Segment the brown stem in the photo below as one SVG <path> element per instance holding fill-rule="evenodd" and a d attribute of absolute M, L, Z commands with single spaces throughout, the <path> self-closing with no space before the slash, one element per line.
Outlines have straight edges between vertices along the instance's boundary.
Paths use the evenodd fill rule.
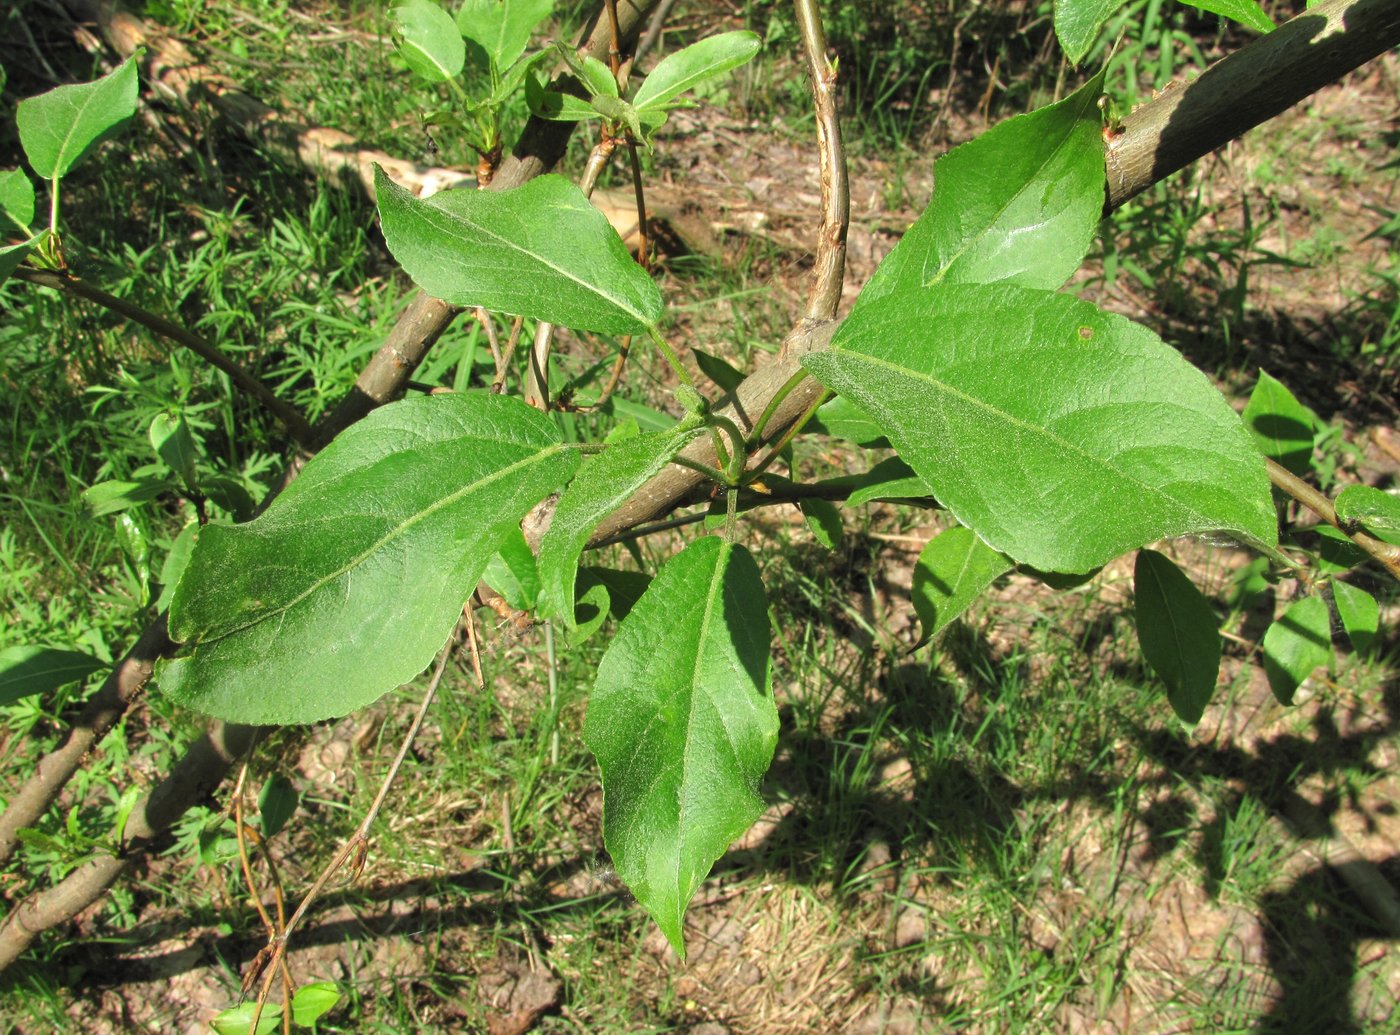
<path fill-rule="evenodd" d="M 795 10 L 812 87 L 815 110 L 822 197 L 822 221 L 818 236 L 812 283 L 804 315 L 810 320 L 829 320 L 835 318 L 841 301 L 845 270 L 846 242 L 849 219 L 849 188 L 845 153 L 836 105 L 836 70 L 827 57 L 827 48 L 817 0 L 795 0 Z"/>
<path fill-rule="evenodd" d="M 1400 547 L 1385 542 L 1360 531 L 1350 529 L 1338 518 L 1331 500 L 1322 493 L 1270 458 L 1265 460 L 1271 483 L 1278 489 L 1299 502 L 1325 521 L 1344 533 L 1356 546 L 1382 565 L 1395 579 L 1400 580 Z"/>
<path fill-rule="evenodd" d="M 311 442 L 311 428 L 303 416 L 273 393 L 264 383 L 223 354 L 213 345 L 194 333 L 129 301 L 113 295 L 72 275 L 56 271 L 21 268 L 12 274 L 18 279 L 65 292 L 79 298 L 93 302 L 190 350 L 230 377 L 234 384 L 247 393 L 277 418 L 295 442 L 303 446 Z"/>

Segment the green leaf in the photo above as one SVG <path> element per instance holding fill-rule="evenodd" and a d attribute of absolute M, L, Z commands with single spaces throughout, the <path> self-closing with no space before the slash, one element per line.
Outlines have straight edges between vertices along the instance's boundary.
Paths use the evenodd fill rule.
<path fill-rule="evenodd" d="M 391 252 L 417 284 L 432 295 L 455 305 L 478 306 L 583 330 L 617 334 L 638 333 L 654 327 L 662 312 L 661 293 L 645 270 L 635 262 L 608 221 L 571 181 L 556 175 L 541 176 L 512 191 L 450 190 L 421 201 L 394 183 L 376 165 L 376 187 L 385 238 Z"/>
<path fill-rule="evenodd" d="M 118 512 L 149 502 L 164 493 L 176 491 L 176 486 L 164 478 L 144 478 L 134 481 L 116 480 L 98 483 L 83 491 L 81 498 L 84 507 L 90 517 L 99 517 Z"/>
<path fill-rule="evenodd" d="M 176 537 L 162 564 L 159 576 L 162 591 L 154 605 L 158 611 L 167 609 L 174 594 L 175 588 L 191 557 L 199 528 L 198 521 L 190 521 Z"/>
<path fill-rule="evenodd" d="M 1259 378 L 1241 417 L 1261 452 L 1294 473 L 1301 475 L 1308 470 L 1313 452 L 1314 428 L 1317 422 L 1316 414 L 1296 400 L 1292 392 L 1262 369 Z"/>
<path fill-rule="evenodd" d="M 923 549 L 913 571 L 911 598 L 921 624 L 921 636 L 914 650 L 926 643 L 966 610 L 977 597 L 1012 566 L 1005 556 L 989 547 L 968 528 L 955 525 L 934 537 Z"/>
<path fill-rule="evenodd" d="M 1316 668 L 1327 663 L 1331 656 L 1330 619 L 1327 606 L 1320 596 L 1306 596 L 1292 603 L 1281 616 L 1270 625 L 1262 641 L 1263 664 L 1273 693 L 1282 704 L 1291 704 L 1296 689 Z"/>
<path fill-rule="evenodd" d="M 247 1001 L 222 1012 L 212 1019 L 211 1025 L 218 1035 L 270 1035 L 281 1026 L 283 1009 L 280 1004 L 269 1002 L 264 1007 L 258 1021 L 256 1032 L 252 1030 L 253 1018 L 256 1012 L 256 1001 Z"/>
<path fill-rule="evenodd" d="M 1003 285 L 965 285 L 951 292 L 888 298 L 860 308 L 844 322 L 830 350 L 805 356 L 801 362 L 827 387 L 850 398 L 878 424 L 943 505 L 994 549 L 1046 571 L 1081 573 L 1156 539 L 1217 529 L 1272 545 L 1277 532 L 1265 467 L 1236 414 L 1202 374 L 1147 329 L 1070 296 Z"/>
<path fill-rule="evenodd" d="M 637 109 L 665 110 L 681 94 L 708 80 L 716 77 L 751 60 L 761 48 L 762 42 L 758 34 L 747 31 L 734 31 L 706 38 L 669 55 L 657 64 L 637 92 L 632 103 Z"/>
<path fill-rule="evenodd" d="M 617 83 L 608 65 L 593 57 L 585 55 L 573 65 L 585 89 L 591 98 L 619 98 Z M 566 46 L 563 50 L 572 55 L 572 50 Z"/>
<path fill-rule="evenodd" d="M 1054 0 L 1054 27 L 1061 46 L 1071 63 L 1078 64 L 1093 46 L 1104 23 L 1123 6 L 1126 0 Z"/>
<path fill-rule="evenodd" d="M 552 13 L 554 0 L 465 0 L 455 16 L 459 33 L 481 46 L 499 71 L 513 66 L 524 51 L 535 27 Z"/>
<path fill-rule="evenodd" d="M 336 984 L 332 982 L 317 982 L 302 986 L 297 990 L 292 999 L 293 1024 L 303 1027 L 312 1027 L 319 1018 L 331 1010 L 341 1000 L 341 994 Z"/>
<path fill-rule="evenodd" d="M 603 118 L 602 114 L 585 99 L 569 93 L 550 90 L 532 74 L 525 77 L 525 93 L 527 105 L 532 115 L 549 120 L 572 122 Z"/>
<path fill-rule="evenodd" d="M 1379 608 L 1376 600 L 1369 592 L 1335 579 L 1330 582 L 1333 599 L 1341 622 L 1355 650 L 1359 653 L 1366 653 L 1375 638 L 1379 628 Z"/>
<path fill-rule="evenodd" d="M 477 392 L 416 398 L 382 407 L 337 437 L 256 520 L 239 526 L 204 526 L 170 609 L 170 636 L 186 646 L 184 656 L 162 664 L 157 671 L 160 688 L 177 702 L 227 720 L 256 724 L 307 723 L 352 712 L 423 671 L 455 627 L 465 601 L 508 532 L 537 501 L 565 481 L 577 467 L 577 451 L 562 445 L 552 420 L 517 399 Z"/>
<path fill-rule="evenodd" d="M 1057 289 L 1079 268 L 1093 240 L 1103 210 L 1105 183 L 1101 116 L 1096 106 L 1103 82 L 1102 73 L 1065 100 L 1009 120 L 941 157 L 934 165 L 935 190 L 929 205 L 880 265 L 859 296 L 855 312 L 884 297 L 949 284 L 1006 282 L 1026 287 Z"/>
<path fill-rule="evenodd" d="M 274 774 L 267 780 L 259 794 L 258 805 L 259 825 L 264 839 L 270 839 L 280 832 L 295 813 L 299 803 L 299 794 L 289 780 L 279 774 Z"/>
<path fill-rule="evenodd" d="M 22 263 L 43 237 L 42 233 L 23 243 L 8 246 L 0 247 L 0 283 L 4 282 Z"/>
<path fill-rule="evenodd" d="M 32 183 L 21 168 L 0 173 L 0 234 L 16 231 L 28 236 L 35 213 L 35 195 Z"/>
<path fill-rule="evenodd" d="M 1215 611 L 1191 581 L 1170 559 L 1155 551 L 1145 549 L 1138 552 L 1134 575 L 1136 629 L 1145 659 L 1167 686 L 1170 705 L 1182 721 L 1193 725 L 1199 722 L 1218 681 L 1222 644 Z"/>
<path fill-rule="evenodd" d="M 808 423 L 806 430 L 813 433 L 824 434 L 847 441 L 864 448 L 886 448 L 889 444 L 882 429 L 863 411 L 853 402 L 841 396 L 836 396 L 818 408 L 815 418 Z"/>
<path fill-rule="evenodd" d="M 137 61 L 142 52 L 138 50 L 111 73 L 93 82 L 57 87 L 43 94 L 21 101 L 16 110 L 15 118 L 21 142 L 31 166 L 44 179 L 62 178 L 96 146 L 119 131 L 125 121 L 135 114 L 137 99 Z"/>
<path fill-rule="evenodd" d="M 33 645 L 15 645 L 0 650 L 0 705 L 6 705 L 30 695 L 48 693 L 70 683 L 82 680 L 107 666 L 103 661 L 80 652 Z"/>
<path fill-rule="evenodd" d="M 454 78 L 462 72 L 465 62 L 465 45 L 452 16 L 431 0 L 405 0 L 392 9 L 395 36 L 400 51 L 411 70 L 429 82 L 444 82 Z"/>
<path fill-rule="evenodd" d="M 572 627 L 575 613 L 574 588 L 579 559 L 592 531 L 699 434 L 704 429 L 678 434 L 674 429 L 623 440 L 586 461 L 557 504 L 549 527 L 540 542 L 538 560 L 541 584 L 538 607 L 542 617 L 560 619 Z"/>
<path fill-rule="evenodd" d="M 1181 0 L 1190 6 L 1231 19 L 1259 32 L 1268 33 L 1276 27 L 1274 22 L 1255 0 Z"/>
<path fill-rule="evenodd" d="M 746 375 L 722 358 L 698 348 L 691 348 L 691 355 L 702 373 L 727 394 L 735 391 Z"/>
<path fill-rule="evenodd" d="M 483 579 L 491 588 L 496 590 L 514 610 L 529 611 L 536 607 L 540 590 L 540 583 L 535 556 L 525 539 L 522 531 L 517 527 L 508 531 L 499 551 L 487 566 Z"/>
<path fill-rule="evenodd" d="M 1351 525 L 1362 525 L 1375 537 L 1391 543 L 1400 543 L 1400 498 L 1378 489 L 1367 486 L 1356 485 L 1344 488 L 1335 500 L 1335 509 L 1338 519 Z"/>
<path fill-rule="evenodd" d="M 161 413 L 153 419 L 148 431 L 150 441 L 157 454 L 185 485 L 192 486 L 196 483 L 196 464 L 198 457 L 198 450 L 192 434 L 183 416 Z"/>
<path fill-rule="evenodd" d="M 618 630 L 600 666 L 584 723 L 584 739 L 599 761 L 604 791 L 604 841 L 619 875 L 683 958 L 683 917 L 686 906 L 726 847 L 752 824 L 764 807 L 757 788 L 771 761 L 778 733 L 778 715 L 771 696 L 767 604 L 758 568 L 745 548 L 705 536 L 668 561 Z"/>
<path fill-rule="evenodd" d="M 1325 574 L 1334 574 L 1347 571 L 1360 565 L 1367 560 L 1367 555 L 1343 532 L 1329 524 L 1320 524 L 1309 530 L 1318 537 L 1318 570 Z"/>
<path fill-rule="evenodd" d="M 847 506 L 854 507 L 876 500 L 918 499 L 933 496 L 931 488 L 898 456 L 885 459 L 863 475 L 857 476 L 858 488 L 846 499 Z"/>
<path fill-rule="evenodd" d="M 844 533 L 844 526 L 839 509 L 832 502 L 818 498 L 807 498 L 799 501 L 799 507 L 804 516 L 807 526 L 819 544 L 829 550 L 835 549 L 839 545 Z"/>

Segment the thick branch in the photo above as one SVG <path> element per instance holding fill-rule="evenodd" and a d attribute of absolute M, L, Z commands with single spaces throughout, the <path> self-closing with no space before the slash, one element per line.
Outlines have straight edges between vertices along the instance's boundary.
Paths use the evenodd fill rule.
<path fill-rule="evenodd" d="M 1392 0 L 1326 0 L 1215 64 L 1190 83 L 1170 88 L 1123 119 L 1122 131 L 1111 138 L 1107 147 L 1108 209 L 1116 208 L 1149 186 L 1271 118 L 1400 43 L 1400 4 Z"/>
<path fill-rule="evenodd" d="M 822 193 L 822 223 L 818 234 L 813 282 L 804 314 L 808 320 L 830 320 L 837 316 L 844 282 L 847 231 L 849 223 L 849 190 L 846 160 L 836 104 L 836 69 L 828 59 L 826 41 L 816 0 L 795 0 L 795 9 L 813 90 Z"/>

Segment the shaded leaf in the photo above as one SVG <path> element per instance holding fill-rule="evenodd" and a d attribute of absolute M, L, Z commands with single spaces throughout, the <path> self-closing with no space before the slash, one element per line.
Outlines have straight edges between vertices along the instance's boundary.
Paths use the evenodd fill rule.
<path fill-rule="evenodd" d="M 855 312 L 887 296 L 915 292 L 940 284 L 1001 283 L 1056 290 L 1079 268 L 1093 240 L 1102 214 L 1105 185 L 1101 116 L 1096 106 L 1103 83 L 1102 73 L 1065 100 L 1006 121 L 940 158 L 934 165 L 935 188 L 930 203 L 875 272 L 859 296 Z"/>
<path fill-rule="evenodd" d="M 646 434 L 611 445 L 604 451 L 587 460 L 558 502 L 549 527 L 540 542 L 538 557 L 540 580 L 539 609 L 542 617 L 561 619 L 572 626 L 575 609 L 573 594 L 579 559 L 592 531 L 646 482 L 665 467 L 673 457 L 704 429 L 681 433 L 672 430 Z"/>
<path fill-rule="evenodd" d="M 646 78 L 631 103 L 638 109 L 661 110 L 670 105 L 683 93 L 705 81 L 716 77 L 751 60 L 761 48 L 762 42 L 758 34 L 748 31 L 733 31 L 705 38 L 663 58 Z"/>
<path fill-rule="evenodd" d="M 1308 470 L 1312 457 L 1316 416 L 1309 409 L 1298 402 L 1292 392 L 1262 369 L 1259 378 L 1241 417 L 1261 452 L 1294 473 L 1301 475 Z"/>
<path fill-rule="evenodd" d="M 299 793 L 289 780 L 279 774 L 274 774 L 267 780 L 259 794 L 258 803 L 259 824 L 262 836 L 265 840 L 273 837 L 282 830 L 295 813 L 299 803 Z"/>
<path fill-rule="evenodd" d="M 20 101 L 16 109 L 15 119 L 22 145 L 31 166 L 40 177 L 47 179 L 61 178 L 99 144 L 117 133 L 135 113 L 137 100 L 137 61 L 142 53 L 139 49 L 108 75 L 89 83 L 59 86 L 43 94 Z"/>
<path fill-rule="evenodd" d="M 163 562 L 159 575 L 162 591 L 154 605 L 158 611 L 168 609 L 176 586 L 192 554 L 199 526 L 198 521 L 190 521 L 175 538 Z"/>
<path fill-rule="evenodd" d="M 514 65 L 529 43 L 530 36 L 535 27 L 552 13 L 554 0 L 464 0 L 455 17 L 460 34 L 481 46 L 499 71 L 503 71 Z"/>
<path fill-rule="evenodd" d="M 143 478 L 135 481 L 116 480 L 98 483 L 83 491 L 81 499 L 85 509 L 91 517 L 99 517 L 118 512 L 151 501 L 164 493 L 176 491 L 176 486 L 164 478 Z"/>
<path fill-rule="evenodd" d="M 1355 650 L 1362 654 L 1366 653 L 1374 640 L 1379 628 L 1379 609 L 1376 599 L 1369 593 L 1362 589 L 1334 579 L 1330 583 L 1333 599 L 1342 625 Z"/>
<path fill-rule="evenodd" d="M 79 681 L 109 666 L 105 662 L 84 653 L 35 645 L 16 645 L 0 649 L 0 705 L 6 705 L 30 695 L 48 693 L 70 683 Z"/>
<path fill-rule="evenodd" d="M 1154 550 L 1139 550 L 1134 570 L 1135 619 L 1138 636 L 1145 659 L 1167 687 L 1170 704 L 1181 720 L 1192 725 L 1199 722 L 1218 681 L 1222 644 L 1215 611 L 1189 578 L 1168 558 Z"/>
<path fill-rule="evenodd" d="M 777 739 L 778 715 L 770 694 L 768 607 L 757 567 L 745 548 L 704 536 L 667 562 L 616 634 L 600 666 L 585 718 L 584 737 L 600 763 L 604 793 L 604 840 L 619 875 L 683 958 L 683 917 L 686 906 L 726 847 L 746 830 L 763 810 L 758 784 L 770 764 Z"/>
<path fill-rule="evenodd" d="M 1400 498 L 1378 489 L 1367 486 L 1355 485 L 1343 489 L 1335 501 L 1336 514 L 1340 520 L 1351 525 L 1363 525 L 1366 531 L 1387 542 L 1400 544 Z"/>
<path fill-rule="evenodd" d="M 878 424 L 943 505 L 994 549 L 1046 571 L 1081 573 L 1155 539 L 1219 529 L 1272 546 L 1277 532 L 1265 468 L 1238 417 L 1207 379 L 1150 331 L 1070 296 L 1003 285 L 964 285 L 956 291 L 889 297 L 861 308 L 844 322 L 830 350 L 804 356 L 802 364 L 826 386 L 851 399 Z"/>
<path fill-rule="evenodd" d="M 1350 570 L 1364 563 L 1369 558 L 1345 533 L 1330 525 L 1320 524 L 1309 530 L 1318 537 L 1318 570 L 1325 574 L 1335 574 Z"/>
<path fill-rule="evenodd" d="M 227 720 L 259 724 L 304 723 L 347 714 L 422 672 L 450 634 L 468 596 L 507 534 L 536 502 L 567 479 L 577 466 L 577 452 L 562 445 L 551 419 L 514 398 L 471 392 L 413 399 L 382 407 L 337 437 L 255 521 L 235 526 L 210 525 L 203 528 L 170 608 L 171 637 L 185 646 L 183 656 L 162 664 L 156 673 L 162 690 L 182 704 Z"/>
<path fill-rule="evenodd" d="M 27 241 L 17 244 L 0 247 L 0 283 L 4 282 L 24 261 L 44 236 L 42 233 Z"/>
<path fill-rule="evenodd" d="M 452 17 L 432 0 L 404 0 L 391 10 L 399 50 L 412 71 L 429 82 L 444 82 L 454 78 L 462 72 L 465 62 L 465 48 L 462 37 Z"/>
<path fill-rule="evenodd" d="M 726 393 L 735 391 L 746 375 L 722 358 L 698 348 L 691 348 L 691 354 L 702 373 Z"/>
<path fill-rule="evenodd" d="M 157 454 L 185 485 L 194 485 L 196 481 L 196 464 L 198 457 L 198 450 L 192 434 L 183 416 L 161 413 L 152 420 L 148 430 L 149 439 Z"/>
<path fill-rule="evenodd" d="M 805 426 L 808 432 L 827 435 L 847 441 L 864 448 L 887 448 L 889 444 L 882 429 L 852 401 L 838 395 L 819 407 L 816 416 Z"/>
<path fill-rule="evenodd" d="M 1260 6 L 1255 0 L 1181 0 L 1186 4 L 1233 20 L 1262 33 L 1268 33 L 1276 27 L 1274 21 Z"/>
<path fill-rule="evenodd" d="M 421 201 L 394 183 L 376 165 L 376 186 L 385 240 L 395 258 L 421 288 L 454 305 L 486 307 L 578 329 L 621 334 L 642 332 L 655 325 L 662 312 L 661 294 L 648 274 L 632 257 L 608 221 L 573 183 L 557 175 L 541 176 L 512 191 L 450 190 Z"/>
<path fill-rule="evenodd" d="M 807 525 L 817 542 L 827 549 L 835 549 L 839 544 L 844 533 L 844 526 L 839 509 L 832 502 L 819 498 L 806 498 L 799 501 L 799 507 L 803 514 Z"/>
<path fill-rule="evenodd" d="M 859 487 L 853 491 L 847 499 L 847 505 L 853 507 L 877 500 L 919 499 L 933 496 L 932 492 L 926 483 L 899 457 L 888 457 L 863 475 L 857 476 Z"/>
<path fill-rule="evenodd" d="M 1331 656 L 1330 619 L 1327 606 L 1320 596 L 1306 596 L 1294 602 L 1268 628 L 1262 642 L 1263 663 L 1273 694 L 1283 705 L 1291 704 L 1296 689 L 1316 668 L 1327 663 Z"/>
<path fill-rule="evenodd" d="M 540 590 L 540 582 L 535 556 L 525 539 L 522 531 L 517 527 L 508 531 L 499 551 L 488 565 L 483 577 L 488 586 L 497 591 L 513 609 L 520 611 L 532 611 L 537 604 Z"/>
<path fill-rule="evenodd" d="M 987 546 L 968 527 L 954 526 L 935 536 L 924 548 L 914 567 L 911 594 L 912 601 L 921 624 L 921 634 L 915 649 L 926 643 L 966 610 L 996 579 L 1011 568 L 1011 563 L 1005 556 Z"/>
<path fill-rule="evenodd" d="M 35 214 L 35 195 L 32 183 L 21 168 L 0 172 L 0 233 L 18 232 L 27 235 Z"/>

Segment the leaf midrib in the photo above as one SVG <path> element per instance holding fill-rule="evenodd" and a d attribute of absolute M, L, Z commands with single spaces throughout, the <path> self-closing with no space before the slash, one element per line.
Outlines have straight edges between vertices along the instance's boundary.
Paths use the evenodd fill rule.
<path fill-rule="evenodd" d="M 192 641 L 192 646 L 204 646 L 215 643 L 273 619 L 279 618 L 318 591 L 353 570 L 378 551 L 436 512 L 460 500 L 476 490 L 567 449 L 567 444 L 556 444 L 465 485 L 397 524 L 377 540 L 339 568 L 314 581 L 306 590 L 286 603 L 270 610 L 260 612 L 248 621 L 218 634 Z"/>

